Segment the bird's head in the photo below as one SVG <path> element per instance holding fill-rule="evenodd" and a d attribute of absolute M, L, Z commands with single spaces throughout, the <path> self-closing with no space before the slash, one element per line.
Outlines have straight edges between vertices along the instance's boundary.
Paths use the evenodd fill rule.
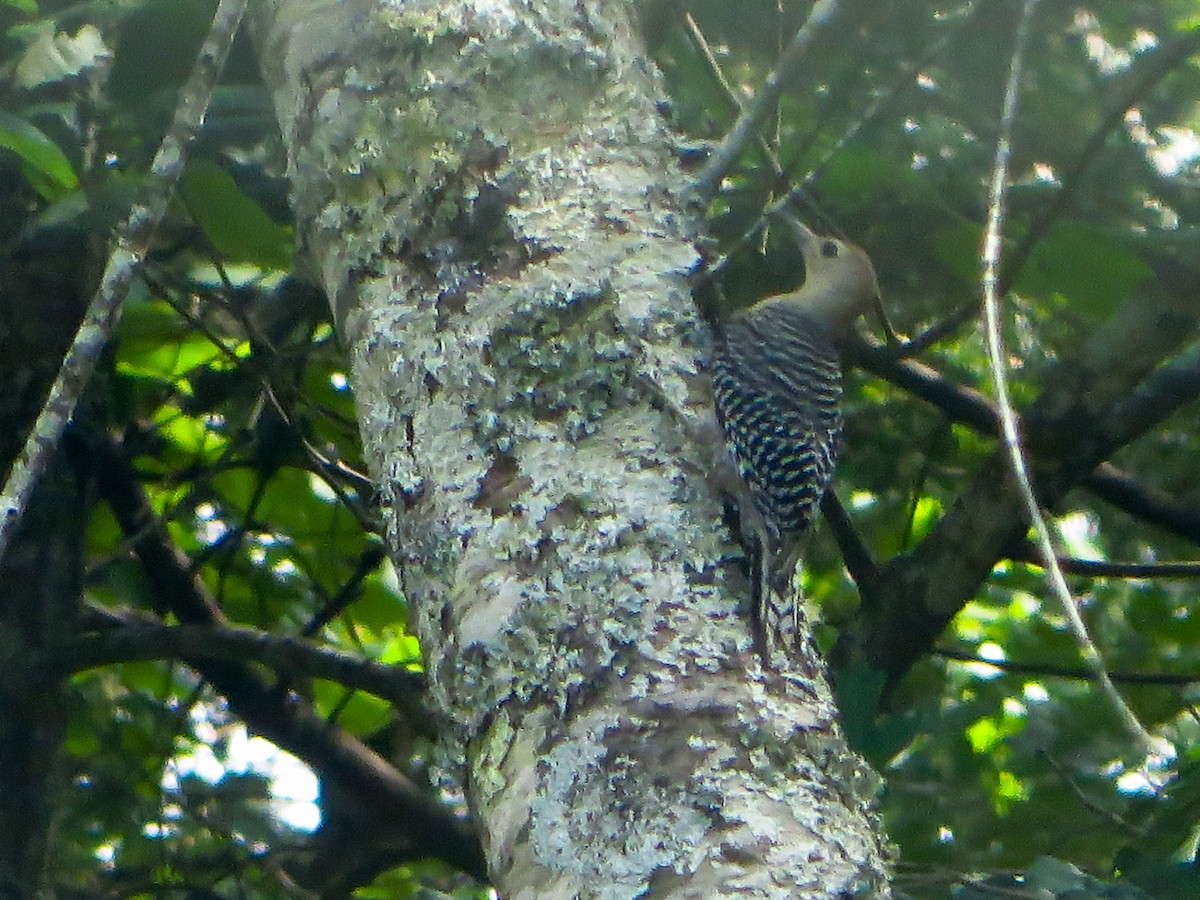
<path fill-rule="evenodd" d="M 777 217 L 788 227 L 800 248 L 805 261 L 806 277 L 802 286 L 789 297 L 803 306 L 806 311 L 837 329 L 846 328 L 860 315 L 879 304 L 880 293 L 876 274 L 866 253 L 859 247 L 835 238 L 817 235 L 798 220 L 785 213 L 776 213 Z"/>

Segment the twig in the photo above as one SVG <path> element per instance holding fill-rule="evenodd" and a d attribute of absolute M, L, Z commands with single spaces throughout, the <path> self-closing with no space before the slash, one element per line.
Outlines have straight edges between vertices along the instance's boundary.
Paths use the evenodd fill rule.
<path fill-rule="evenodd" d="M 989 195 L 989 213 L 983 248 L 983 292 L 989 362 L 996 391 L 1003 439 L 1017 486 L 1036 534 L 1039 548 L 1050 584 L 1064 611 L 1085 663 L 1129 734 L 1147 756 L 1159 753 L 1156 743 L 1117 691 L 1106 670 L 1103 659 L 1090 637 L 1058 563 L 1048 528 L 1033 490 L 1021 442 L 1017 417 L 1008 389 L 998 293 L 999 269 L 1012 131 L 1015 119 L 1024 52 L 1032 18 L 1039 0 L 1025 0 L 1011 61 Z"/>
<path fill-rule="evenodd" d="M 1010 256 L 1000 280 L 999 294 L 1007 292 L 1023 268 L 1036 245 L 1048 232 L 1054 223 L 1067 209 L 1079 184 L 1111 133 L 1123 123 L 1127 111 L 1139 103 L 1145 95 L 1179 64 L 1200 49 L 1200 32 L 1194 31 L 1166 43 L 1148 59 L 1143 70 L 1128 90 L 1103 118 L 1062 180 L 1059 190 L 1051 203 L 1037 217 Z M 904 345 L 902 351 L 904 356 L 914 356 L 949 336 L 976 317 L 979 309 L 979 301 L 971 299 Z"/>
<path fill-rule="evenodd" d="M 746 246 L 759 234 L 769 218 L 779 212 L 786 212 L 798 200 L 807 208 L 819 212 L 818 205 L 806 188 L 822 175 L 827 167 L 846 146 L 898 96 L 913 84 L 913 75 L 938 55 L 949 42 L 949 37 L 938 40 L 921 59 L 901 66 L 898 76 L 889 89 L 877 95 L 858 118 L 847 128 L 830 149 L 818 159 L 800 181 L 765 207 L 758 219 L 710 266 L 704 269 L 702 279 L 704 283 L 710 282 L 722 273 L 736 253 Z M 790 178 L 793 170 L 804 157 L 803 153 L 796 153 L 792 165 L 781 171 L 781 164 L 770 150 L 765 148 L 777 179 Z M 899 343 L 885 316 L 880 315 L 890 345 Z M 730 88 L 726 88 L 736 102 L 740 103 Z"/>
<path fill-rule="evenodd" d="M 706 199 L 716 193 L 717 186 L 762 121 L 775 107 L 784 83 L 797 68 L 819 30 L 828 25 L 838 11 L 838 0 L 818 0 L 807 19 L 764 82 L 761 89 L 750 103 L 744 106 L 739 117 L 699 174 L 693 185 L 694 192 Z"/>
<path fill-rule="evenodd" d="M 380 564 L 386 557 L 386 552 L 380 544 L 374 543 L 367 545 L 360 555 L 354 571 L 333 597 L 329 598 L 320 610 L 316 611 L 301 631 L 302 637 L 311 638 L 361 596 L 363 582 Z"/>
<path fill-rule="evenodd" d="M 147 177 L 142 198 L 129 213 L 94 296 L 25 445 L 15 461 L 0 497 L 0 560 L 3 557 L 35 489 L 118 321 L 121 303 L 152 241 L 155 230 L 165 215 L 170 197 L 186 162 L 189 146 L 197 134 L 248 0 L 221 0 L 209 33 L 199 53 L 193 72 L 181 93 L 174 120 L 164 136 Z"/>
<path fill-rule="evenodd" d="M 1140 564 L 1132 563 L 1117 563 L 1101 560 L 1090 560 L 1068 557 L 1059 557 L 1058 561 L 1063 571 L 1073 575 L 1100 578 L 1148 579 L 1171 578 L 1200 578 L 1200 562 L 1177 562 Z M 1030 542 L 1024 542 L 1012 555 L 1013 559 L 1040 566 L 1041 562 L 1037 547 Z"/>
<path fill-rule="evenodd" d="M 688 32 L 704 60 L 711 74 L 723 93 L 732 110 L 740 115 L 744 110 L 744 105 L 741 99 L 726 78 L 714 53 L 706 38 L 690 12 L 686 12 L 684 18 Z M 764 138 L 755 132 L 755 142 L 772 168 L 774 177 L 779 180 L 785 176 L 777 155 Z"/>
<path fill-rule="evenodd" d="M 948 660 L 989 666 L 1009 674 L 1070 679 L 1085 681 L 1096 681 L 1096 675 L 1092 669 L 1059 665 L 986 659 L 965 651 L 943 647 L 935 647 L 931 652 Z M 1182 674 L 1115 671 L 1107 674 L 1113 681 L 1131 685 L 1177 687 L 1200 683 L 1200 674 Z"/>
<path fill-rule="evenodd" d="M 1077 798 L 1083 807 L 1119 830 L 1132 837 L 1147 838 L 1147 831 L 1145 827 L 1136 826 L 1127 821 L 1115 812 L 1105 808 L 1086 794 L 1073 776 L 1059 760 L 1048 750 L 1042 750 L 1042 755 Z"/>
<path fill-rule="evenodd" d="M 356 690 L 362 690 L 403 707 L 415 707 L 424 688 L 424 679 L 418 674 L 401 667 L 372 662 L 332 648 L 319 646 L 301 638 L 270 634 L 254 628 L 230 624 L 195 624 L 171 626 L 139 619 L 95 633 L 74 637 L 47 647 L 41 666 L 46 670 L 71 673 L 121 662 L 167 659 L 257 662 L 283 674 L 299 674 L 326 679 Z"/>

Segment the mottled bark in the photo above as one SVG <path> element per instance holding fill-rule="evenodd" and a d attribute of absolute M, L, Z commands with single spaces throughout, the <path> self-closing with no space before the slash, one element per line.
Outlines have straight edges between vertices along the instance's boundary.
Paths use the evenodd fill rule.
<path fill-rule="evenodd" d="M 389 515 L 389 537 L 427 659 L 431 695 L 474 811 L 495 882 L 507 898 L 636 897 L 825 897 L 885 894 L 884 840 L 868 808 L 874 780 L 846 746 L 815 651 L 787 678 L 761 670 L 741 610 L 748 589 L 706 475 L 713 449 L 690 438 L 712 415 L 701 363 L 708 346 L 686 286 L 696 256 L 683 185 L 657 105 L 661 90 L 628 22 L 628 4 L 612 2 L 271 2 L 258 7 L 256 36 L 288 149 L 293 199 L 305 251 L 331 299 L 352 358 L 363 436 Z"/>

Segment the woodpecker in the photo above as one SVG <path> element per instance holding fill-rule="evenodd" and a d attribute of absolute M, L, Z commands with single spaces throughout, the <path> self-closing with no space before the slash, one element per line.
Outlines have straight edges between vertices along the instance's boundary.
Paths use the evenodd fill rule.
<path fill-rule="evenodd" d="M 839 344 L 859 316 L 878 302 L 879 290 L 872 264 L 863 249 L 833 238 L 818 236 L 791 216 L 779 214 L 800 246 L 805 265 L 805 281 L 796 291 L 767 298 L 729 316 L 718 334 L 714 367 L 714 392 L 717 415 L 743 486 L 739 512 L 752 568 L 754 626 L 762 660 L 773 668 L 790 656 L 799 639 L 800 604 L 791 587 L 804 539 L 833 476 L 842 434 L 842 373 Z"/>

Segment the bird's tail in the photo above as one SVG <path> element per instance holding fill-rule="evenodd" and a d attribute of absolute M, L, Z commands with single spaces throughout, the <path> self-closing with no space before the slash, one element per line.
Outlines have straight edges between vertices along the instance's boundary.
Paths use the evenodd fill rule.
<path fill-rule="evenodd" d="M 776 560 L 763 539 L 759 538 L 752 542 L 750 554 L 752 584 L 752 617 L 758 652 L 765 667 L 773 669 L 784 669 L 796 653 L 800 638 L 800 609 L 801 597 L 793 577 L 796 567 L 795 559 Z M 782 560 L 783 566 L 774 565 Z"/>

